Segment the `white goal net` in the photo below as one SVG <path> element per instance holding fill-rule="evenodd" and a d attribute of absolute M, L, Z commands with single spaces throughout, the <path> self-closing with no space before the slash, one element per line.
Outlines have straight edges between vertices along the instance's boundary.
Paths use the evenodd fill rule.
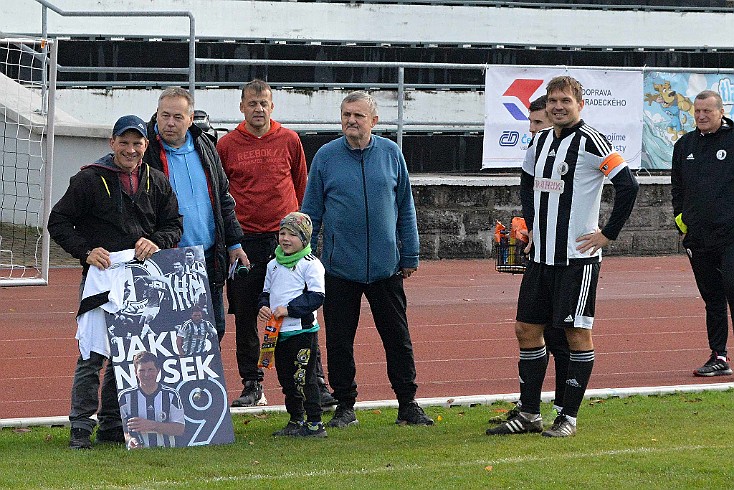
<path fill-rule="evenodd" d="M 54 96 L 56 75 L 55 44 L 51 41 L 36 39 L 0 39 L 0 162 L 0 286 L 46 284 L 48 279 L 49 239 L 44 230 L 49 208 L 53 139 Z"/>

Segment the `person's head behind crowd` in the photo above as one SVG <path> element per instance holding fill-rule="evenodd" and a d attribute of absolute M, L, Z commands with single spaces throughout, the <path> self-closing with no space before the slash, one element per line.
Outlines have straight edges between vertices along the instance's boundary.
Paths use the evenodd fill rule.
<path fill-rule="evenodd" d="M 564 128 L 570 128 L 580 121 L 580 112 L 584 106 L 583 95 L 583 87 L 577 80 L 569 76 L 558 76 L 550 80 L 546 87 L 547 97 L 546 111 L 557 135 Z"/>
<path fill-rule="evenodd" d="M 349 94 L 344 98 L 341 104 L 341 117 L 342 131 L 351 147 L 356 148 L 365 148 L 370 142 L 372 128 L 376 125 L 379 119 L 377 104 L 374 98 L 366 92 L 357 91 Z"/>
<path fill-rule="evenodd" d="M 247 130 L 257 136 L 262 136 L 270 130 L 271 124 L 271 115 L 274 108 L 274 104 L 272 100 L 272 89 L 265 81 L 258 79 L 254 79 L 243 87 L 241 95 L 240 110 L 243 113 Z"/>
<path fill-rule="evenodd" d="M 540 130 L 553 126 L 546 112 L 547 95 L 542 95 L 530 103 L 528 116 L 529 122 L 529 130 L 533 136 Z"/>
<path fill-rule="evenodd" d="M 703 134 L 715 132 L 721 127 L 725 111 L 722 98 L 718 92 L 710 90 L 705 90 L 698 94 L 694 101 L 694 115 L 697 129 Z"/>
<path fill-rule="evenodd" d="M 134 115 L 127 115 L 119 118 L 113 127 L 112 135 L 109 141 L 110 148 L 112 149 L 114 163 L 120 168 L 128 172 L 132 172 L 140 163 L 147 148 L 148 144 L 146 126 L 143 120 Z"/>
<path fill-rule="evenodd" d="M 280 227 L 279 242 L 282 242 L 284 230 L 290 232 L 290 234 L 298 239 L 301 243 L 295 243 L 291 245 L 289 241 L 287 242 L 288 246 L 284 246 L 284 242 L 280 244 L 286 254 L 296 253 L 306 247 L 310 242 L 312 234 L 312 223 L 310 217 L 306 214 L 299 212 L 291 212 L 282 219 L 280 223 Z"/>
<path fill-rule="evenodd" d="M 159 134 L 165 143 L 172 147 L 177 148 L 181 147 L 186 141 L 188 129 L 193 124 L 194 110 L 194 101 L 192 96 L 187 90 L 180 87 L 169 87 L 163 91 L 159 97 L 156 118 Z"/>

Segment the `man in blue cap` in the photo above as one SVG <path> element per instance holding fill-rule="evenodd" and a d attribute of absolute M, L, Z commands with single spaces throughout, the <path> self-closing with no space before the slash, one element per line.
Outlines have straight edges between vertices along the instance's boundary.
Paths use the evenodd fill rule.
<path fill-rule="evenodd" d="M 158 249 L 175 247 L 180 238 L 183 228 L 176 197 L 164 174 L 152 168 L 142 161 L 148 142 L 145 123 L 137 116 L 129 115 L 117 119 L 109 144 L 113 152 L 84 167 L 71 178 L 68 189 L 51 211 L 48 222 L 49 235 L 67 252 L 79 260 L 83 267 L 80 291 L 81 296 L 91 266 L 104 270 L 112 265 L 110 253 L 134 248 L 136 258 L 141 261 L 150 258 Z M 69 417 L 71 426 L 70 449 L 91 449 L 91 432 L 98 423 L 97 442 L 125 443 L 113 367 L 110 361 L 110 348 L 105 324 L 94 324 L 77 330 L 80 353 L 75 370 L 71 396 L 71 409 Z M 99 393 L 100 382 L 99 374 L 107 360 L 101 392 L 101 405 Z M 91 418 L 96 412 L 97 422 Z"/>

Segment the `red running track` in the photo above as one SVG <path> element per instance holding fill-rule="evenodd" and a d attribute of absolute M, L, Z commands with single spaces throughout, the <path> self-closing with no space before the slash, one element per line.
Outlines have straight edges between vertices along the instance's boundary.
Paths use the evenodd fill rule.
<path fill-rule="evenodd" d="M 445 397 L 517 393 L 517 348 L 513 325 L 520 276 L 494 272 L 494 261 L 486 260 L 423 261 L 418 272 L 405 282 L 409 305 L 409 318 L 418 372 L 419 397 Z M 617 388 L 733 382 L 733 377 L 695 378 L 691 371 L 702 364 L 709 355 L 705 331 L 704 309 L 685 256 L 632 258 L 612 257 L 603 260 L 599 285 L 594 333 L 596 361 L 589 388 Z M 68 415 L 72 375 L 78 352 L 74 335 L 80 269 L 51 269 L 49 287 L 0 287 L 0 419 Z M 359 401 L 390 399 L 394 397 L 387 380 L 384 352 L 365 301 L 356 341 L 357 373 Z M 238 396 L 242 386 L 237 375 L 234 347 L 234 318 L 228 314 L 227 333 L 221 345 L 230 400 Z M 265 392 L 270 405 L 284 403 L 274 371 L 266 373 Z M 550 363 L 544 390 L 553 391 L 554 373 Z M 323 330 L 319 339 L 324 347 Z"/>

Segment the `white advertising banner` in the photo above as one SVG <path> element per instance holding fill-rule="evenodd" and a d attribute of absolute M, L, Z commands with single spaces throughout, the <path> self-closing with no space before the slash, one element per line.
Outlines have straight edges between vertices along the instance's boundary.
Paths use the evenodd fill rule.
<path fill-rule="evenodd" d="M 525 67 L 503 66 L 494 67 L 490 65 L 486 71 L 485 114 L 482 169 L 520 167 L 532 136 L 529 130 L 528 109 L 531 101 L 545 94 L 545 86 L 554 76 L 565 75 L 574 77 L 583 85 L 584 106 L 580 115 L 584 121 L 604 134 L 613 146 L 625 159 L 631 168 L 640 168 L 643 120 L 643 71 L 624 71 L 581 69 L 567 69 L 555 67 Z"/>

